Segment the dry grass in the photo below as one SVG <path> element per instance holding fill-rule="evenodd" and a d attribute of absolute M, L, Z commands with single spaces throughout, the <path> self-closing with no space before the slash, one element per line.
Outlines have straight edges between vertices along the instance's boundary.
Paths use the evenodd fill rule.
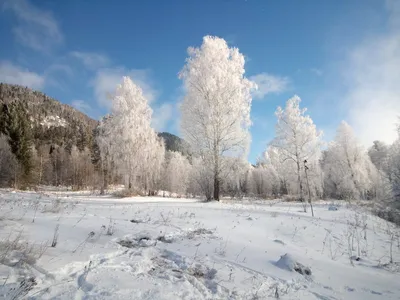
<path fill-rule="evenodd" d="M 47 242 L 39 244 L 30 243 L 30 242 L 22 240 L 22 232 L 19 232 L 16 236 L 12 238 L 10 234 L 7 238 L 0 241 L 0 263 L 11 267 L 18 266 L 22 266 L 25 264 L 30 265 L 34 265 L 38 259 L 40 259 L 46 251 L 48 247 Z"/>
<path fill-rule="evenodd" d="M 45 206 L 42 211 L 42 213 L 60 213 L 60 212 L 63 208 L 63 204 L 60 199 L 56 199 L 52 201 L 50 205 L 45 205 Z"/>
<path fill-rule="evenodd" d="M 297 202 L 299 201 L 299 197 L 295 195 L 284 195 L 282 198 L 284 202 Z"/>
<path fill-rule="evenodd" d="M 145 194 L 140 191 L 139 191 L 135 189 L 131 188 L 132 189 L 126 189 L 115 191 L 113 194 L 113 196 L 120 198 L 134 197 L 139 196 L 145 196 Z"/>

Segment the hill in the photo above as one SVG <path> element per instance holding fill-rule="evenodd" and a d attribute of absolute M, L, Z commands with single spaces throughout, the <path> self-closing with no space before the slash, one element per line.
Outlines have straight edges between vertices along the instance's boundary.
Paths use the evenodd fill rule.
<path fill-rule="evenodd" d="M 183 155 L 188 157 L 192 155 L 192 150 L 191 152 L 190 146 L 186 141 L 179 137 L 173 134 L 166 132 L 161 132 L 157 135 L 162 138 L 163 138 L 165 144 L 166 150 L 179 152 Z"/>
<path fill-rule="evenodd" d="M 89 146 L 91 142 L 93 129 L 97 126 L 98 122 L 69 105 L 63 104 L 41 92 L 30 89 L 19 85 L 15 85 L 0 83 L 0 106 L 9 105 L 18 102 L 22 104 L 25 109 L 26 117 L 30 122 L 32 131 L 33 140 L 36 147 L 53 144 L 59 146 L 70 147 L 75 144 L 81 149 L 86 146 Z M 0 114 L 4 114 L 3 108 Z"/>

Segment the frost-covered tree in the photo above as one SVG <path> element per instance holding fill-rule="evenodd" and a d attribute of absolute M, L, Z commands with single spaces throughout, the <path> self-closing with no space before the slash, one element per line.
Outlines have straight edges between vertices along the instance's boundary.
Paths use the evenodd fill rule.
<path fill-rule="evenodd" d="M 141 185 L 150 193 L 155 190 L 161 188 L 161 176 L 163 163 L 165 159 L 165 148 L 164 141 L 159 137 L 157 135 L 155 131 L 153 131 L 150 136 L 150 142 L 145 145 L 142 150 L 145 153 L 142 153 L 143 160 L 141 164 L 140 170 L 140 174 L 138 178 L 141 180 Z"/>
<path fill-rule="evenodd" d="M 373 146 L 369 148 L 368 153 L 372 163 L 374 164 L 377 169 L 383 172 L 387 173 L 388 169 L 388 165 L 389 147 L 388 145 L 381 141 L 377 140 L 373 142 Z"/>
<path fill-rule="evenodd" d="M 204 158 L 200 157 L 192 157 L 192 166 L 190 174 L 189 188 L 188 190 L 193 196 L 200 195 L 204 195 L 208 201 L 209 200 L 212 199 L 213 189 L 213 174 L 211 169 L 204 164 Z"/>
<path fill-rule="evenodd" d="M 189 177 L 191 173 L 191 165 L 186 157 L 179 152 L 172 151 L 168 151 L 166 157 L 163 179 L 164 183 L 164 188 L 169 191 L 179 194 L 185 194 L 188 188 L 189 182 Z"/>
<path fill-rule="evenodd" d="M 352 129 L 344 120 L 338 127 L 334 141 L 331 142 L 324 154 L 323 164 L 323 168 L 325 176 L 325 190 L 328 196 L 341 199 L 364 199 L 369 197 L 369 193 L 373 187 L 373 179 L 376 174 L 376 169 L 372 163 L 367 153 L 357 140 Z"/>
<path fill-rule="evenodd" d="M 102 158 L 108 165 L 115 164 L 119 174 L 124 175 L 129 188 L 132 188 L 134 183 L 138 184 L 141 188 L 148 189 L 157 178 L 161 169 L 162 160 L 164 156 L 164 146 L 151 126 L 151 121 L 152 111 L 148 104 L 147 100 L 144 96 L 141 88 L 137 85 L 128 77 L 123 77 L 122 83 L 118 85 L 114 95 L 111 96 L 112 104 L 112 108 L 111 115 L 103 119 L 100 125 L 97 141 L 101 154 Z"/>
<path fill-rule="evenodd" d="M 251 171 L 251 193 L 259 197 L 265 198 L 278 193 L 278 179 L 274 170 L 268 166 L 264 163 L 258 163 Z"/>
<path fill-rule="evenodd" d="M 390 146 L 388 156 L 388 171 L 387 171 L 392 189 L 393 196 L 391 205 L 399 209 L 400 209 L 400 125 L 399 128 L 399 136 L 395 142 Z"/>
<path fill-rule="evenodd" d="M 182 118 L 181 127 L 185 138 L 191 145 L 193 149 L 203 160 L 204 165 L 209 169 L 213 177 L 213 196 L 215 200 L 219 200 L 220 185 L 225 170 L 229 167 L 230 161 L 224 161 L 225 156 L 238 157 L 245 156 L 250 142 L 249 129 L 251 123 L 250 118 L 251 96 L 250 91 L 257 86 L 244 77 L 244 57 L 237 48 L 230 48 L 224 39 L 211 36 L 205 36 L 201 48 L 188 48 L 189 57 L 179 76 L 183 81 L 187 92 L 181 105 Z"/>
<path fill-rule="evenodd" d="M 282 164 L 286 163 L 290 174 L 295 174 L 297 178 L 297 192 L 300 196 L 300 200 L 304 200 L 304 190 L 305 186 L 304 171 L 304 162 L 306 159 L 310 170 L 314 172 L 316 177 L 320 178 L 318 166 L 318 162 L 320 158 L 322 141 L 321 143 L 322 132 L 318 131 L 310 116 L 306 115 L 306 108 L 300 109 L 300 103 L 301 99 L 296 95 L 287 101 L 285 109 L 278 107 L 276 114 L 278 120 L 275 128 L 276 136 L 270 144 L 270 146 L 279 149 L 279 158 Z M 321 190 L 320 181 L 316 180 L 314 189 Z"/>
<path fill-rule="evenodd" d="M 226 170 L 223 182 L 222 189 L 223 192 L 229 194 L 232 198 L 237 197 L 242 197 L 249 192 L 249 185 L 248 178 L 251 171 L 251 165 L 246 161 L 242 159 L 232 158 L 224 158 L 227 159 L 234 160 L 229 163 L 229 168 Z"/>
<path fill-rule="evenodd" d="M 291 160 L 287 160 L 283 150 L 275 147 L 269 146 L 263 154 L 262 165 L 269 170 L 270 181 L 274 190 L 273 193 L 281 195 L 292 194 L 296 191 L 292 191 L 296 184 L 297 177 L 294 175 L 296 175 L 293 171 L 293 163 Z"/>

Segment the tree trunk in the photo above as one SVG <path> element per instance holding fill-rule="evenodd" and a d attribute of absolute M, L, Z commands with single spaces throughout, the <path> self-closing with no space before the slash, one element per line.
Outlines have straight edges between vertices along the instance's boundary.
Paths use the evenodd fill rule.
<path fill-rule="evenodd" d="M 220 185 L 219 179 L 217 174 L 215 174 L 214 177 L 214 200 L 219 201 Z"/>
<path fill-rule="evenodd" d="M 14 176 L 14 189 L 17 189 L 18 188 L 17 179 L 18 166 L 18 162 L 17 161 L 15 165 Z"/>
<path fill-rule="evenodd" d="M 300 162 L 297 160 L 298 179 L 299 188 L 300 196 L 300 201 L 304 202 L 303 189 L 303 187 L 301 177 L 300 170 L 301 170 L 300 166 Z M 303 205 L 304 211 L 305 212 L 307 212 L 306 204 Z"/>
<path fill-rule="evenodd" d="M 41 153 L 40 160 L 40 164 L 39 179 L 39 184 L 40 186 L 42 182 L 43 170 L 43 156 Z"/>
<path fill-rule="evenodd" d="M 102 182 L 100 194 L 103 195 L 105 194 L 105 191 L 108 187 L 108 183 L 107 178 L 108 180 L 108 174 L 106 169 L 103 169 L 102 176 L 103 177 Z"/>
<path fill-rule="evenodd" d="M 218 143 L 216 142 L 214 142 L 214 150 L 213 148 L 214 154 L 213 152 L 214 158 L 214 194 L 214 200 L 219 201 L 220 186 L 219 171 L 219 162 Z"/>
<path fill-rule="evenodd" d="M 309 198 L 309 202 L 312 214 L 313 218 L 314 217 L 314 213 L 312 203 L 311 192 L 309 182 L 307 171 L 306 161 L 305 163 L 304 161 L 305 169 L 305 173 L 307 185 Z"/>

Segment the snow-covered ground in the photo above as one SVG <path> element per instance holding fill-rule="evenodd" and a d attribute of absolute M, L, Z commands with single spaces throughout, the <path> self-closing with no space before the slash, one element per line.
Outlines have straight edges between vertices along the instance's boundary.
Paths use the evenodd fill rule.
<path fill-rule="evenodd" d="M 51 191 L 42 193 L 14 192 L 2 190 L 0 194 L 0 298 L 11 299 L 243 299 L 400 299 L 400 247 L 396 231 L 390 224 L 359 209 L 341 206 L 336 210 L 321 202 L 314 206 L 316 217 L 302 211 L 301 205 L 292 203 L 268 202 L 202 203 L 190 199 L 152 198 L 148 197 L 123 199 L 95 196 L 84 193 L 66 193 Z M 57 245 L 51 248 L 55 227 L 59 228 Z M 394 264 L 389 265 L 391 247 Z M 303 274 L 296 272 L 300 263 Z"/>

